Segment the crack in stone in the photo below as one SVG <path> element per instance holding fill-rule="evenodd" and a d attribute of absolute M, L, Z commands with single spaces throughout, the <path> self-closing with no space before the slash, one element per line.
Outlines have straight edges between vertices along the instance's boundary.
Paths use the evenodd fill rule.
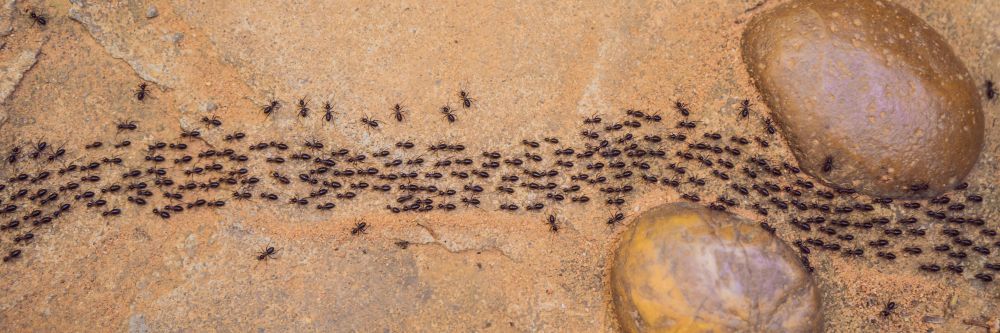
<path fill-rule="evenodd" d="M 46 44 L 49 39 L 46 35 L 42 40 L 37 47 L 31 49 L 23 50 L 14 61 L 0 70 L 0 104 L 6 105 L 8 99 L 20 86 L 25 74 L 33 68 L 38 63 L 38 57 L 41 52 L 42 47 Z M 10 118 L 7 110 L 0 110 L 0 128 L 3 128 Z"/>
<path fill-rule="evenodd" d="M 441 247 L 451 253 L 456 254 L 464 254 L 470 252 L 495 252 L 515 263 L 520 263 L 520 260 L 516 259 L 508 253 L 498 247 L 493 246 L 477 247 L 473 247 L 461 249 L 453 249 L 441 241 L 441 237 L 430 227 L 420 223 L 416 224 L 429 233 L 432 239 L 430 242 L 418 243 L 412 243 L 415 245 L 419 244 L 422 245 L 436 245 Z"/>
<path fill-rule="evenodd" d="M 141 78 L 145 81 L 155 84 L 168 89 L 172 87 L 142 70 L 145 66 L 134 57 L 133 52 L 123 47 L 124 41 L 110 41 L 115 37 L 103 29 L 86 9 L 90 6 L 83 0 L 69 0 L 75 7 L 69 9 L 69 17 L 83 26 L 87 32 L 97 43 L 103 47 L 110 57 L 123 61 Z"/>

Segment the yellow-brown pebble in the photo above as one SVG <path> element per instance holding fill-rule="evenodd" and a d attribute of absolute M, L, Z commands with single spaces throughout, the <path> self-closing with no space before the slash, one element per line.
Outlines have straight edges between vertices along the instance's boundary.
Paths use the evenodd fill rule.
<path fill-rule="evenodd" d="M 943 37 L 921 19 L 906 9 L 889 1 L 857 0 L 807 0 L 789 2 L 757 16 L 748 24 L 743 37 L 742 52 L 748 71 L 769 107 L 803 170 L 835 187 L 853 188 L 870 195 L 888 197 L 932 197 L 961 182 L 977 162 L 984 140 L 984 117 L 977 89 L 969 73 Z"/>
<path fill-rule="evenodd" d="M 615 313 L 624 332 L 804 332 L 821 331 L 823 322 L 819 294 L 811 276 L 802 266 L 796 253 L 787 245 L 752 222 L 727 213 L 712 211 L 697 205 L 680 203 L 661 206 L 640 215 L 622 235 L 610 273 Z"/>

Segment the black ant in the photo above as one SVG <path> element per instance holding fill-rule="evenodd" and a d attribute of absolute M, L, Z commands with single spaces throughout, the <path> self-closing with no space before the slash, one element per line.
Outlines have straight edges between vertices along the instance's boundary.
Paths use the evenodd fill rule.
<path fill-rule="evenodd" d="M 22 252 L 20 249 L 15 249 L 17 250 L 12 250 L 9 254 L 3 257 L 3 262 L 7 262 L 14 259 L 19 258 Z"/>
<path fill-rule="evenodd" d="M 317 150 L 321 150 L 324 146 L 323 143 L 317 140 L 312 140 L 310 141 L 306 141 L 304 144 L 305 147 Z"/>
<path fill-rule="evenodd" d="M 261 261 L 269 259 L 276 259 L 275 255 L 277 251 L 274 247 L 268 245 L 265 249 L 260 252 L 257 256 L 257 261 Z"/>
<path fill-rule="evenodd" d="M 402 122 L 404 119 L 404 112 L 407 112 L 406 111 L 402 105 L 398 103 L 397 102 L 392 109 L 395 118 L 398 122 Z"/>
<path fill-rule="evenodd" d="M 882 317 L 887 317 L 892 314 L 893 311 L 896 307 L 896 303 L 891 301 L 886 304 L 884 308 L 880 313 Z"/>
<path fill-rule="evenodd" d="M 925 183 L 917 183 L 910 185 L 908 189 L 911 191 L 915 192 L 919 192 L 924 191 L 929 189 L 929 184 Z"/>
<path fill-rule="evenodd" d="M 451 106 L 442 106 L 441 111 L 449 122 L 454 122 L 458 119 L 457 118 L 450 107 Z"/>
<path fill-rule="evenodd" d="M 695 122 L 691 121 L 680 121 L 676 127 L 677 128 L 695 128 L 696 126 Z"/>
<path fill-rule="evenodd" d="M 470 206 L 474 206 L 478 207 L 479 203 L 480 205 L 480 200 L 474 197 L 472 198 L 468 198 L 464 197 L 460 200 L 465 204 Z"/>
<path fill-rule="evenodd" d="M 269 104 L 262 107 L 262 110 L 268 118 L 272 113 L 273 113 L 277 112 L 281 107 L 281 106 L 280 102 L 276 100 L 272 100 Z"/>
<path fill-rule="evenodd" d="M 332 121 L 333 115 L 333 109 L 332 105 L 328 102 L 326 102 L 323 107 L 325 112 L 325 114 L 324 119 L 328 122 Z"/>
<path fill-rule="evenodd" d="M 690 112 L 686 104 L 680 101 L 675 101 L 674 108 L 684 116 L 689 116 Z"/>
<path fill-rule="evenodd" d="M 585 124 L 597 124 L 601 123 L 602 119 L 599 115 L 596 114 L 588 118 L 585 118 L 583 122 Z"/>
<path fill-rule="evenodd" d="M 766 131 L 770 134 L 775 134 L 776 132 L 776 130 L 774 126 L 773 125 L 773 121 L 769 118 L 768 118 L 764 120 L 764 123 Z"/>
<path fill-rule="evenodd" d="M 639 110 L 631 109 L 627 109 L 626 111 L 626 115 L 632 116 L 638 118 L 642 118 L 646 116 L 647 115 L 643 112 Z"/>
<path fill-rule="evenodd" d="M 993 101 L 997 98 L 998 94 L 995 84 L 992 80 L 987 79 L 984 84 L 985 92 L 988 101 Z"/>
<path fill-rule="evenodd" d="M 833 165 L 834 161 L 832 156 L 827 156 L 824 161 L 823 168 L 822 166 L 822 170 L 824 173 L 828 173 L 833 170 Z"/>
<path fill-rule="evenodd" d="M 148 89 L 148 84 L 145 82 L 139 84 L 138 89 L 138 91 L 133 95 L 140 101 L 144 101 L 145 98 L 150 96 L 150 92 Z"/>
<path fill-rule="evenodd" d="M 37 24 L 42 26 L 46 26 L 47 24 L 47 19 L 44 14 L 40 14 L 35 12 L 34 10 L 30 10 L 29 13 L 30 18 Z"/>
<path fill-rule="evenodd" d="M 683 193 L 685 194 L 682 194 L 682 198 L 693 202 L 699 202 L 701 201 L 700 197 L 696 194 L 690 193 L 692 194 L 687 193 Z"/>
<path fill-rule="evenodd" d="M 196 130 L 187 130 L 182 128 L 181 131 L 181 137 L 184 138 L 199 138 L 201 134 L 200 131 Z M 100 142 L 96 142 L 94 143 L 98 143 Z"/>
<path fill-rule="evenodd" d="M 740 110 L 739 114 L 740 118 L 744 118 L 744 119 L 749 117 L 750 109 L 750 107 L 752 104 L 749 99 L 745 99 L 741 102 L 740 106 Z"/>
<path fill-rule="evenodd" d="M 769 233 L 774 234 L 776 230 L 776 228 L 775 228 L 766 222 L 760 222 L 759 224 L 761 227 L 763 229 Z"/>
<path fill-rule="evenodd" d="M 356 223 L 355 227 L 351 230 L 351 234 L 353 235 L 366 234 L 367 232 L 368 225 L 367 223 L 362 221 L 363 222 L 360 222 Z"/>
<path fill-rule="evenodd" d="M 136 130 L 137 126 L 134 121 L 125 121 L 123 122 L 122 122 L 117 125 L 117 129 L 120 131 L 127 130 Z"/>
<path fill-rule="evenodd" d="M 367 116 L 366 116 L 361 119 L 362 123 L 369 127 L 373 129 L 377 129 L 379 125 L 379 124 L 378 120 L 376 120 Z"/>
<path fill-rule="evenodd" d="M 30 232 L 25 233 L 25 234 L 17 236 L 13 239 L 15 243 L 26 242 L 28 242 L 34 239 L 35 235 L 31 232 Z"/>
<path fill-rule="evenodd" d="M 38 143 L 35 148 L 35 151 L 30 154 L 29 156 L 33 159 L 37 159 L 44 152 L 47 147 L 48 149 L 48 143 L 43 141 Z"/>
<path fill-rule="evenodd" d="M 469 94 L 464 90 L 460 90 L 459 92 L 459 96 L 462 101 L 463 107 L 467 109 L 471 107 L 474 100 L 473 98 L 469 97 Z"/>
<path fill-rule="evenodd" d="M 206 116 L 201 119 L 201 122 L 207 125 L 208 126 L 212 126 L 217 127 L 222 125 L 222 121 L 217 118 L 219 117 L 213 116 L 210 118 Z"/>
<path fill-rule="evenodd" d="M 555 216 L 550 214 L 548 217 L 547 222 L 549 224 L 551 232 L 558 232 L 559 228 Z"/>
<path fill-rule="evenodd" d="M 299 111 L 299 115 L 304 118 L 308 116 L 308 113 L 310 109 L 308 108 L 307 103 L 304 98 L 303 99 L 299 99 L 298 103 Z"/>
<path fill-rule="evenodd" d="M 612 216 L 607 220 L 607 224 L 610 225 L 614 225 L 619 223 L 623 221 L 625 217 L 624 214 L 619 212 Z"/>

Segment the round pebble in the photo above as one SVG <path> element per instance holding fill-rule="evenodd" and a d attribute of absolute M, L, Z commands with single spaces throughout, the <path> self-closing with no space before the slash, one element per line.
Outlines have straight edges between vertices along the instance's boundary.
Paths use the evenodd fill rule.
<path fill-rule="evenodd" d="M 614 258 L 610 276 L 615 313 L 623 330 L 627 332 L 732 332 L 736 331 L 771 332 L 802 332 L 821 331 L 823 322 L 819 294 L 811 276 L 802 266 L 796 253 L 787 245 L 752 222 L 728 213 L 713 211 L 698 205 L 678 203 L 658 207 L 640 215 L 623 234 Z"/>
<path fill-rule="evenodd" d="M 968 71 L 940 34 L 908 10 L 889 1 L 850 0 L 792 1 L 752 18 L 743 35 L 742 53 L 749 72 L 803 170 L 834 187 L 856 189 L 863 193 L 883 197 L 929 197 L 949 189 L 963 179 L 976 163 L 984 142 L 984 117 L 976 87 Z"/>
<path fill-rule="evenodd" d="M 151 19 L 157 17 L 158 15 L 158 11 L 156 7 L 151 5 L 147 8 L 146 15 L 147 19 Z"/>

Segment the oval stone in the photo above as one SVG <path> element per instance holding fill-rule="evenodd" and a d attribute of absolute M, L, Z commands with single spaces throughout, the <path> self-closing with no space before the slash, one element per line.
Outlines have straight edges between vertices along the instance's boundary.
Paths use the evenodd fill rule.
<path fill-rule="evenodd" d="M 817 288 L 796 254 L 789 246 L 751 222 L 728 213 L 713 211 L 700 206 L 686 203 L 677 203 L 658 207 L 640 215 L 621 236 L 610 273 L 614 310 L 622 329 L 626 332 L 809 332 L 822 330 L 821 302 Z"/>
<path fill-rule="evenodd" d="M 776 120 L 803 170 L 833 187 L 852 188 L 874 196 L 901 197 L 929 197 L 948 189 L 963 179 L 977 161 L 984 141 L 984 119 L 975 84 L 967 70 L 942 37 L 926 23 L 905 8 L 887 1 L 852 0 L 791 1 L 753 18 L 745 30 L 741 47 L 743 57 L 750 75 Z"/>

